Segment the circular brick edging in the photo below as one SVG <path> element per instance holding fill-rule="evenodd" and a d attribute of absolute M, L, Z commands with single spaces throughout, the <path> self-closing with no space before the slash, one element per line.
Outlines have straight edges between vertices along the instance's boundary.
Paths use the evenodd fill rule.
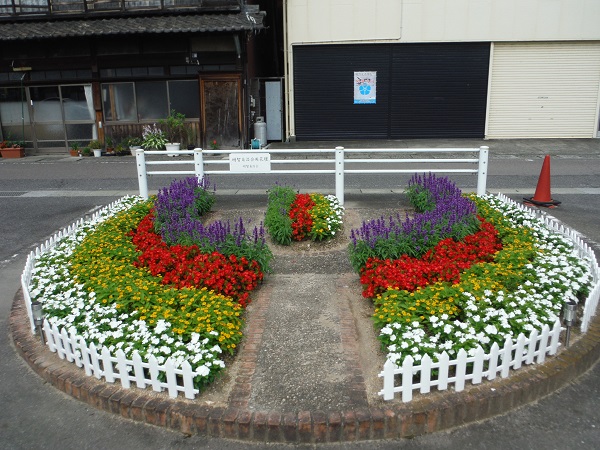
<path fill-rule="evenodd" d="M 542 365 L 535 365 L 512 373 L 510 377 L 472 386 L 460 393 L 449 391 L 417 397 L 410 403 L 392 402 L 388 408 L 360 408 L 338 412 L 302 411 L 295 413 L 283 413 L 275 411 L 255 411 L 242 407 L 215 407 L 195 405 L 141 389 L 122 389 L 119 384 L 109 384 L 85 375 L 84 371 L 73 364 L 63 360 L 43 346 L 37 336 L 32 334 L 24 304 L 22 291 L 20 289 L 14 297 L 9 323 L 9 328 L 17 351 L 38 375 L 61 391 L 96 408 L 133 420 L 163 427 L 187 434 L 198 434 L 213 437 L 264 442 L 295 442 L 310 443 L 373 440 L 412 437 L 451 428 L 494 416 L 534 401 L 560 388 L 592 367 L 600 357 L 600 318 L 595 316 L 587 332 L 565 350 L 550 358 Z"/>

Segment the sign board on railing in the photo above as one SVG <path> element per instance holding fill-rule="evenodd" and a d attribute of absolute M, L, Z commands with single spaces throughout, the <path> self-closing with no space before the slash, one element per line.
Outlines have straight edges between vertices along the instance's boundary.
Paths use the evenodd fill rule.
<path fill-rule="evenodd" d="M 271 171 L 271 166 L 270 153 L 254 153 L 250 154 L 246 153 L 229 153 L 230 172 L 235 173 L 263 173 Z"/>

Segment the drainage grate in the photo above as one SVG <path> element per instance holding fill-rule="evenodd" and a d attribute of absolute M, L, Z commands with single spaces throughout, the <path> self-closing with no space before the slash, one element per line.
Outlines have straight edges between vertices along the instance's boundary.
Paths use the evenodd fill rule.
<path fill-rule="evenodd" d="M 23 195 L 27 193 L 27 191 L 0 191 L 0 197 L 18 197 Z"/>

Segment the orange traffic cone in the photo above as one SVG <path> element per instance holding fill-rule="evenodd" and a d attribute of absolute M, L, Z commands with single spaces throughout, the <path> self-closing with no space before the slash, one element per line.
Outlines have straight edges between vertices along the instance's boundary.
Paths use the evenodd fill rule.
<path fill-rule="evenodd" d="M 534 196 L 531 198 L 524 198 L 524 203 L 530 205 L 541 206 L 553 208 L 562 203 L 552 199 L 550 191 L 550 156 L 546 154 Z"/>

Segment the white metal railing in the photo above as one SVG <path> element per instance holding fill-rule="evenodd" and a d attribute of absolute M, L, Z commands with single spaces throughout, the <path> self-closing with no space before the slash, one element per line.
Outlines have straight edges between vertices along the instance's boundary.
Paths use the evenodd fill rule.
<path fill-rule="evenodd" d="M 335 175 L 335 194 L 341 204 L 344 205 L 344 175 L 354 173 L 358 174 L 407 173 L 429 172 L 436 173 L 466 173 L 477 174 L 477 195 L 484 195 L 486 191 L 489 147 L 483 146 L 477 148 L 425 148 L 391 149 L 387 148 L 347 149 L 340 147 L 333 149 L 268 149 L 268 155 L 313 155 L 313 157 L 302 159 L 292 158 L 270 159 L 269 169 L 246 172 L 232 171 L 228 168 L 211 171 L 210 166 L 230 165 L 229 159 L 204 159 L 204 153 L 228 155 L 239 155 L 250 158 L 254 155 L 265 152 L 254 150 L 203 150 L 199 148 L 192 150 L 182 150 L 170 153 L 183 156 L 193 154 L 193 160 L 147 160 L 146 156 L 166 155 L 166 151 L 147 150 L 141 149 L 136 151 L 136 158 L 140 196 L 148 198 L 147 176 L 152 175 L 194 175 L 199 178 L 207 174 L 331 174 Z M 370 155 L 383 154 L 422 154 L 424 158 L 372 158 L 348 157 L 353 154 L 366 154 Z M 148 166 L 162 166 L 193 165 L 193 170 L 148 170 Z M 433 158 L 433 154 L 457 154 L 460 153 L 475 153 L 478 157 L 468 158 Z M 323 164 L 330 167 L 323 169 L 299 169 L 298 166 L 310 165 Z M 366 169 L 347 167 L 356 164 L 366 165 L 383 164 L 385 166 Z M 446 166 L 457 164 L 475 166 L 477 168 L 451 168 Z M 280 169 L 271 169 L 271 165 L 290 165 L 296 168 Z M 423 167 L 397 168 L 392 166 L 412 166 L 416 164 L 427 164 Z M 444 168 L 432 167 L 443 164 Z"/>
<path fill-rule="evenodd" d="M 392 400 L 396 392 L 401 392 L 403 402 L 412 401 L 413 390 L 419 389 L 421 393 L 429 393 L 432 387 L 445 391 L 451 383 L 456 391 L 462 391 L 467 381 L 478 384 L 485 378 L 492 380 L 499 374 L 503 377 L 509 377 L 511 369 L 519 369 L 523 364 L 542 363 L 547 355 L 554 355 L 559 345 L 559 337 L 562 329 L 558 320 L 551 330 L 546 324 L 540 334 L 536 329 L 527 337 L 521 334 L 517 338 L 514 344 L 510 338 L 506 339 L 504 346 L 500 349 L 497 344 L 493 344 L 490 352 L 486 353 L 481 347 L 477 347 L 474 356 L 469 357 L 462 348 L 455 359 L 451 360 L 445 351 L 435 363 L 427 354 L 422 357 L 420 364 L 416 365 L 412 356 L 407 356 L 400 367 L 388 359 L 384 365 L 383 371 L 378 375 L 383 378 L 383 389 L 378 393 L 386 400 Z M 580 234 L 562 224 L 554 217 L 540 214 L 531 208 L 520 204 L 502 194 L 497 194 L 499 199 L 533 215 L 537 216 L 547 227 L 571 240 L 582 258 L 589 258 L 593 286 L 584 304 L 580 328 L 584 334 L 588 329 L 591 318 L 595 315 L 600 296 L 600 270 L 594 251 L 582 238 Z M 396 375 L 401 375 L 401 384 L 395 387 L 394 380 Z M 432 371 L 436 371 L 437 375 L 432 377 Z"/>

